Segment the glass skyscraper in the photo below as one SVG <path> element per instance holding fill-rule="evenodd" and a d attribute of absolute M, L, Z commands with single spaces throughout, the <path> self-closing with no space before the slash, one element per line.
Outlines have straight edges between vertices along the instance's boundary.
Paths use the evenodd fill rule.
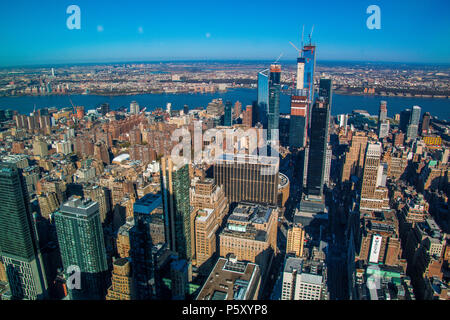
<path fill-rule="evenodd" d="M 161 185 L 164 215 L 166 242 L 169 246 L 170 250 L 175 251 L 181 259 L 191 260 L 193 254 L 191 248 L 191 217 L 190 194 L 190 181 L 188 164 L 180 165 L 174 164 L 171 158 L 161 158 Z"/>
<path fill-rule="evenodd" d="M 151 299 L 155 293 L 154 279 L 153 256 L 152 254 L 153 242 L 150 231 L 152 219 L 152 214 L 154 210 L 162 206 L 162 199 L 161 195 L 153 194 L 150 193 L 135 202 L 133 209 L 134 221 L 135 223 L 130 232 L 130 252 L 132 260 L 132 264 L 134 273 L 134 279 L 136 286 L 136 291 L 138 299 L 144 300 Z"/>
<path fill-rule="evenodd" d="M 417 106 L 414 106 L 411 112 L 409 122 L 407 129 L 407 139 L 410 140 L 414 140 L 416 139 L 418 135 L 419 125 L 421 114 L 421 107 Z"/>
<path fill-rule="evenodd" d="M 0 163 L 0 200 L 2 205 L 0 207 L 0 253 L 6 272 L 10 288 L 10 292 L 2 297 L 17 300 L 23 299 L 28 300 L 44 299 L 47 295 L 47 285 L 45 273 L 37 239 L 37 233 L 32 218 L 30 207 L 30 202 L 25 181 L 21 172 L 14 164 L 6 163 Z"/>
<path fill-rule="evenodd" d="M 322 97 L 314 105 L 312 109 L 311 122 L 311 129 L 309 150 L 308 157 L 307 184 L 307 192 L 308 196 L 322 197 L 323 191 L 325 169 L 328 138 L 328 134 L 330 111 L 330 106 Z"/>
<path fill-rule="evenodd" d="M 267 117 L 269 102 L 269 68 L 258 73 L 257 99 L 257 107 L 258 107 L 256 112 L 257 116 L 256 122 L 260 122 L 264 128 L 267 128 Z"/>
<path fill-rule="evenodd" d="M 224 118 L 223 125 L 226 126 L 232 126 L 232 105 L 231 101 L 226 101 L 224 111 Z"/>
<path fill-rule="evenodd" d="M 304 64 L 305 64 L 304 71 L 304 89 L 308 89 L 308 98 L 310 102 L 311 107 L 314 103 L 314 75 L 316 63 L 316 46 L 308 45 L 303 48 L 302 54 L 303 52 Z"/>
<path fill-rule="evenodd" d="M 55 213 L 55 222 L 63 265 L 68 280 L 68 286 L 74 285 L 69 290 L 69 296 L 71 300 L 101 300 L 105 297 L 107 286 L 108 269 L 106 253 L 103 232 L 101 223 L 98 203 L 90 200 L 84 200 L 73 197 L 61 206 L 59 211 Z M 76 275 L 71 271 L 79 269 L 80 275 L 80 286 L 76 287 Z"/>
<path fill-rule="evenodd" d="M 333 84 L 332 79 L 320 79 L 319 88 L 319 97 L 325 98 L 324 99 L 325 103 L 329 104 L 329 107 L 331 110 L 332 106 Z"/>
<path fill-rule="evenodd" d="M 281 83 L 280 85 L 281 75 L 281 66 L 276 64 L 270 66 L 269 89 L 269 106 L 267 116 L 267 141 L 271 144 L 272 139 L 278 140 L 278 135 L 274 136 L 274 132 L 271 130 L 279 130 L 279 123 L 280 103 Z"/>

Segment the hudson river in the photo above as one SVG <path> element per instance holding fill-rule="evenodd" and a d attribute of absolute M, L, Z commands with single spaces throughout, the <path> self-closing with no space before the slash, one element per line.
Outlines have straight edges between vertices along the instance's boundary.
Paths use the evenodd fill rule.
<path fill-rule="evenodd" d="M 78 106 L 84 106 L 87 110 L 95 108 L 104 102 L 109 103 L 112 110 L 121 107 L 129 107 L 131 101 L 136 100 L 141 107 L 147 107 L 147 112 L 159 107 L 164 109 L 169 101 L 173 110 L 181 109 L 186 103 L 191 109 L 198 107 L 204 108 L 213 98 L 221 98 L 225 101 L 229 100 L 233 102 L 240 101 L 244 108 L 258 98 L 256 89 L 232 89 L 224 93 L 202 94 L 150 94 L 115 96 L 77 95 L 70 96 L 74 104 Z M 333 115 L 352 112 L 352 110 L 361 109 L 366 110 L 373 115 L 377 115 L 380 101 L 387 100 L 388 114 L 391 117 L 407 108 L 411 108 L 416 105 L 422 107 L 422 113 L 427 112 L 441 119 L 450 120 L 450 99 L 428 98 L 392 97 L 370 96 L 353 96 L 334 94 L 331 111 Z M 0 97 L 0 109 L 12 109 L 24 114 L 32 112 L 34 108 L 53 107 L 61 108 L 66 107 L 71 107 L 69 96 L 65 95 L 53 96 L 33 96 L 11 97 Z M 280 113 L 290 113 L 290 99 L 288 95 L 281 95 Z"/>

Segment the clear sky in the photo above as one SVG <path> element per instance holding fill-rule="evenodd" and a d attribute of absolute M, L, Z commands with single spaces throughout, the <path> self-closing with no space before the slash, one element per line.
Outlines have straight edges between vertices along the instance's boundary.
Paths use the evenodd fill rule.
<path fill-rule="evenodd" d="M 347 60 L 437 63 L 450 63 L 450 1 L 446 0 L 357 0 L 353 1 L 341 0 L 288 0 L 282 1 L 226 0 L 190 1 L 116 0 L 15 0 L 0 2 L 0 66 L 95 62 L 113 62 L 146 60 L 235 59 L 240 60 L 275 59 L 284 52 L 284 59 L 294 59 L 298 53 L 290 46 L 289 40 L 299 46 L 303 24 L 306 35 L 314 24 L 313 40 L 318 46 L 318 60 Z M 81 30 L 69 30 L 66 25 L 68 16 L 66 8 L 73 3 L 81 8 Z M 366 8 L 373 3 L 381 8 L 381 30 L 369 30 L 366 25 L 368 16 Z"/>

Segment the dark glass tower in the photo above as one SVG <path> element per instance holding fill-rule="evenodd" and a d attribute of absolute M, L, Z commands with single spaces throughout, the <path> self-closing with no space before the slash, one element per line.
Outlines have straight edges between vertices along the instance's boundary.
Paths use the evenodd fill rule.
<path fill-rule="evenodd" d="M 267 140 L 269 143 L 274 139 L 278 139 L 278 136 L 273 136 L 274 132 L 271 130 L 279 130 L 280 99 L 281 87 L 280 81 L 281 79 L 281 65 L 271 65 L 270 69 L 269 88 L 269 106 L 267 116 Z"/>
<path fill-rule="evenodd" d="M 190 185 L 189 168 L 187 164 L 181 165 L 175 165 L 170 157 L 161 159 L 161 185 L 164 215 L 166 242 L 169 246 L 170 250 L 177 252 L 180 258 L 190 261 L 192 257 L 191 242 L 191 225 L 190 189 Z"/>
<path fill-rule="evenodd" d="M 100 219 L 99 207 L 98 203 L 90 200 L 83 200 L 73 197 L 61 206 L 59 211 L 55 213 L 55 222 L 63 265 L 69 284 L 73 284 L 75 287 L 69 288 L 69 297 L 73 300 L 100 300 L 104 299 L 108 285 L 108 267 L 102 226 Z M 74 265 L 78 267 L 81 274 L 79 287 L 75 286 L 76 283 L 70 281 Z"/>
<path fill-rule="evenodd" d="M 319 97 L 323 98 L 325 103 L 330 105 L 328 106 L 331 110 L 332 104 L 333 86 L 332 79 L 320 79 L 319 90 Z"/>
<path fill-rule="evenodd" d="M 226 101 L 224 111 L 224 118 L 223 125 L 226 126 L 232 126 L 232 105 L 231 101 Z"/>
<path fill-rule="evenodd" d="M 0 163 L 0 200 L 2 205 L 0 207 L 0 252 L 7 276 L 10 287 L 10 293 L 6 294 L 11 299 L 20 299 L 33 300 L 46 298 L 47 293 L 47 286 L 45 273 L 39 248 L 38 249 L 37 233 L 32 219 L 28 191 L 21 170 L 16 167 L 16 165 L 7 163 Z"/>
<path fill-rule="evenodd" d="M 308 196 L 312 196 L 321 197 L 323 194 L 324 176 L 325 172 L 326 156 L 330 111 L 330 106 L 322 98 L 316 102 L 312 109 L 311 121 L 310 140 L 308 159 L 307 182 L 307 192 Z"/>
<path fill-rule="evenodd" d="M 411 109 L 406 109 L 400 112 L 400 121 L 399 126 L 401 131 L 406 134 L 407 132 L 407 127 L 408 127 L 411 115 Z"/>
<path fill-rule="evenodd" d="M 133 207 L 134 215 L 134 226 L 130 232 L 130 251 L 134 273 L 135 286 L 138 299 L 143 300 L 147 300 L 152 298 L 156 291 L 154 284 L 155 283 L 152 252 L 153 246 L 153 240 L 151 237 L 151 231 L 152 215 L 153 211 L 162 206 L 162 199 L 161 195 L 152 194 L 148 194 L 136 201 Z"/>
<path fill-rule="evenodd" d="M 257 117 L 255 117 L 256 121 L 261 123 L 265 129 L 267 126 L 267 118 L 269 102 L 269 70 L 267 69 L 258 73 L 258 79 L 257 102 L 257 108 L 253 111 L 257 113 Z"/>

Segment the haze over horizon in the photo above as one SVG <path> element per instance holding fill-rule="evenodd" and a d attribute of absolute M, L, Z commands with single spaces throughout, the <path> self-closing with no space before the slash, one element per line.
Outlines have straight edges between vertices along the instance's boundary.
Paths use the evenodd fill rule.
<path fill-rule="evenodd" d="M 305 27 L 305 43 L 314 24 L 312 40 L 318 47 L 318 61 L 357 61 L 434 64 L 450 63 L 450 43 L 446 40 L 450 34 L 450 25 L 446 13 L 450 7 L 450 2 L 443 0 L 435 0 L 427 2 L 416 0 L 411 1 L 363 0 L 356 4 L 349 1 L 324 1 L 317 3 L 286 0 L 282 5 L 273 9 L 273 3 L 268 1 L 220 1 L 213 3 L 207 1 L 158 3 L 136 0 L 114 2 L 102 0 L 95 1 L 79 0 L 75 2 L 50 0 L 37 2 L 19 0 L 12 3 L 1 2 L 0 7 L 0 28 L 2 35 L 2 48 L 0 52 L 0 67 L 60 64 L 104 63 L 197 60 L 201 61 L 222 60 L 274 60 L 283 52 L 283 60 L 294 60 L 298 52 L 289 44 L 290 40 L 299 48 L 303 24 Z M 366 8 L 374 3 L 381 8 L 381 30 L 369 30 L 366 25 L 367 17 Z M 66 20 L 71 15 L 66 13 L 67 7 L 74 4 L 81 8 L 81 30 L 68 30 Z"/>

